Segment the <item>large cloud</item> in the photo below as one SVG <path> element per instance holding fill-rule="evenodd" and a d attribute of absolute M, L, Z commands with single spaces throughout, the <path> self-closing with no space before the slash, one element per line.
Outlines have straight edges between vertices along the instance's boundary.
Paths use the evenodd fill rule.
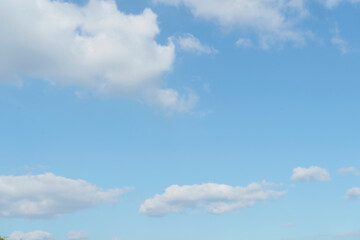
<path fill-rule="evenodd" d="M 172 89 L 161 88 L 161 74 L 172 69 L 175 56 L 174 45 L 171 41 L 166 45 L 160 45 L 154 40 L 159 31 L 157 16 L 149 9 L 145 9 L 140 15 L 128 15 L 119 11 L 114 0 L 90 0 L 88 4 L 82 7 L 59 0 L 1 0 L 0 5 L 0 27 L 1 31 L 0 46 L 0 81 L 4 81 L 21 83 L 25 77 L 31 77 L 43 79 L 55 84 L 61 84 L 79 86 L 98 93 L 131 96 L 135 96 L 162 107 L 182 111 L 186 111 L 194 105 L 196 99 L 192 96 L 189 98 Z"/>
<path fill-rule="evenodd" d="M 292 180 L 303 181 L 328 181 L 330 180 L 330 176 L 329 172 L 325 169 L 321 168 L 317 166 L 312 166 L 308 168 L 299 167 L 294 169 L 293 168 L 293 173 L 291 178 Z"/>
<path fill-rule="evenodd" d="M 264 181 L 260 183 L 252 183 L 245 187 L 238 186 L 234 187 L 227 185 L 211 183 L 196 185 L 189 185 L 181 186 L 175 185 L 168 187 L 165 191 L 165 193 L 156 195 L 152 198 L 145 201 L 141 206 L 139 212 L 151 216 L 163 216 L 172 213 L 179 213 L 189 208 L 204 208 L 208 213 L 219 214 L 242 208 L 253 206 L 258 201 L 264 201 L 273 199 L 277 199 L 284 195 L 285 191 L 275 191 L 266 188 L 274 185 Z"/>
<path fill-rule="evenodd" d="M 10 240 L 53 240 L 55 239 L 50 233 L 42 231 L 35 231 L 27 233 L 16 231 L 17 232 L 13 232 L 8 238 L 5 239 Z"/>
<path fill-rule="evenodd" d="M 0 216 L 5 217 L 30 218 L 49 218 L 58 216 L 65 213 L 73 212 L 78 210 L 95 206 L 102 203 L 116 202 L 123 191 L 119 189 L 112 189 L 105 191 L 83 180 L 75 180 L 57 176 L 51 173 L 39 175 L 11 176 L 0 176 Z"/>
<path fill-rule="evenodd" d="M 156 3 L 163 3 L 177 6 L 184 5 L 190 9 L 194 16 L 208 20 L 215 21 L 226 28 L 240 28 L 246 30 L 250 29 L 259 35 L 262 47 L 267 48 L 271 44 L 275 42 L 290 41 L 294 42 L 298 44 L 305 41 L 305 35 L 299 31 L 295 30 L 294 26 L 297 21 L 307 14 L 303 0 L 216 0 L 152 0 Z"/>

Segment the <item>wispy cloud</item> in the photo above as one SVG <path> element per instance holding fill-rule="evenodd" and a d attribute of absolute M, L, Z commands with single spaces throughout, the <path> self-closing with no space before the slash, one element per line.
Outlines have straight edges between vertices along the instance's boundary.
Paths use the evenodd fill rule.
<path fill-rule="evenodd" d="M 218 53 L 218 49 L 217 51 L 214 47 L 211 47 L 207 45 L 202 44 L 199 39 L 192 35 L 193 34 L 185 33 L 187 34 L 183 34 L 176 38 L 173 38 L 175 42 L 176 42 L 180 49 L 184 51 L 193 52 L 197 54 L 214 54 Z"/>
<path fill-rule="evenodd" d="M 337 6 L 341 3 L 346 2 L 354 4 L 356 3 L 360 3 L 360 0 L 325 0 L 325 4 L 328 8 L 332 8 Z"/>
<path fill-rule="evenodd" d="M 332 30 L 333 35 L 331 39 L 331 43 L 337 47 L 343 54 L 346 54 L 349 50 L 348 42 L 346 41 L 341 37 L 339 28 L 336 25 L 335 29 Z"/>
<path fill-rule="evenodd" d="M 346 168 L 341 168 L 337 170 L 338 174 L 342 175 L 351 174 L 356 176 L 360 176 L 360 171 L 358 170 L 354 167 L 348 167 Z"/>
<path fill-rule="evenodd" d="M 358 232 L 351 232 L 336 234 L 335 237 L 355 237 L 360 236 L 360 232 L 356 231 Z"/>
<path fill-rule="evenodd" d="M 238 47 L 248 48 L 253 46 L 253 44 L 251 40 L 252 39 L 244 38 L 240 38 L 236 41 L 235 45 Z"/>
<path fill-rule="evenodd" d="M 296 29 L 294 25 L 299 20 L 308 15 L 308 12 L 305 7 L 304 0 L 288 0 L 284 1 L 274 0 L 270 1 L 256 0 L 242 0 L 238 1 L 228 0 L 194 0 L 190 1 L 186 0 L 152 0 L 156 3 L 162 3 L 176 6 L 181 5 L 188 7 L 194 16 L 207 20 L 214 21 L 226 29 L 249 29 L 258 35 L 262 48 L 267 48 L 279 42 L 293 42 L 297 44 L 303 44 L 306 40 L 306 34 Z"/>
<path fill-rule="evenodd" d="M 347 232 L 334 234 L 332 233 L 325 233 L 316 235 L 317 238 L 330 239 L 348 239 L 346 238 L 353 239 L 355 237 L 356 237 L 360 236 L 360 232 L 356 231 L 352 231 L 354 232 Z"/>
<path fill-rule="evenodd" d="M 284 226 L 283 227 L 289 228 L 287 227 L 292 227 L 295 225 L 292 223 L 286 223 L 282 225 Z"/>

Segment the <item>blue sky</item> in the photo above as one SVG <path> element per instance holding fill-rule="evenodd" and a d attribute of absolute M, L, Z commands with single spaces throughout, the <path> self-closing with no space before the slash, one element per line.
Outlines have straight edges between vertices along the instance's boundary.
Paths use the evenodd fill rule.
<path fill-rule="evenodd" d="M 89 1 L 5 0 L 0 3 L 0 124 L 0 233 L 12 240 L 80 239 L 139 240 L 181 240 L 185 239 L 232 240 L 303 240 L 360 239 L 360 184 L 359 71 L 360 35 L 358 29 L 360 1 L 340 0 L 255 0 L 143 0 L 93 0 Z"/>

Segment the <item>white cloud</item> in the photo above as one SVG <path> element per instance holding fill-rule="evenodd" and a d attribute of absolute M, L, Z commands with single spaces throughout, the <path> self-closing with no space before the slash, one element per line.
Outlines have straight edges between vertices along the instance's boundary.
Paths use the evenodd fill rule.
<path fill-rule="evenodd" d="M 353 3 L 351 4 L 359 3 L 360 1 L 360 0 L 325 0 L 325 4 L 328 8 L 332 8 L 338 6 L 340 3 L 344 2 Z"/>
<path fill-rule="evenodd" d="M 241 47 L 248 48 L 253 46 L 253 44 L 251 40 L 246 38 L 241 38 L 237 40 L 235 44 L 237 47 Z"/>
<path fill-rule="evenodd" d="M 209 213 L 216 214 L 220 214 L 234 210 L 253 206 L 257 202 L 277 199 L 284 195 L 285 191 L 276 191 L 268 189 L 267 188 L 274 185 L 264 181 L 260 183 L 252 183 L 245 187 L 238 186 L 234 187 L 227 185 L 211 183 L 196 185 L 187 185 L 183 186 L 175 185 L 168 187 L 163 194 L 157 194 L 152 198 L 145 201 L 141 206 L 139 212 L 151 216 L 163 216 L 172 213 L 179 213 L 190 208 L 204 208 Z"/>
<path fill-rule="evenodd" d="M 199 39 L 198 39 L 191 34 L 187 33 L 188 34 L 184 34 L 175 39 L 176 42 L 183 51 L 193 52 L 199 54 L 215 54 L 219 52 L 214 48 L 206 45 L 204 45 L 202 44 Z"/>
<path fill-rule="evenodd" d="M 309 168 L 304 168 L 300 167 L 293 169 L 293 173 L 291 178 L 292 180 L 305 181 L 329 181 L 330 179 L 330 175 L 327 170 L 316 166 L 312 166 Z"/>
<path fill-rule="evenodd" d="M 112 189 L 105 191 L 83 180 L 75 180 L 57 176 L 51 173 L 36 175 L 14 176 L 0 176 L 0 216 L 5 217 L 28 218 L 49 218 L 58 216 L 65 213 L 74 212 L 78 210 L 95 206 L 101 203 L 108 203 L 117 202 L 119 197 L 123 191 L 119 189 Z"/>
<path fill-rule="evenodd" d="M 42 231 L 35 231 L 27 233 L 16 231 L 17 232 L 13 232 L 8 238 L 5 239 L 10 240 L 51 240 L 55 239 L 50 233 Z"/>
<path fill-rule="evenodd" d="M 198 99 L 198 96 L 192 93 L 184 94 L 180 96 L 178 92 L 172 89 L 158 89 L 148 93 L 148 98 L 150 102 L 161 107 L 165 109 L 169 109 L 182 112 L 186 112 L 193 108 L 193 106 L 197 103 Z"/>
<path fill-rule="evenodd" d="M 358 199 L 356 198 L 360 197 L 360 188 L 358 187 L 354 187 L 350 189 L 346 192 L 345 199 Z"/>
<path fill-rule="evenodd" d="M 360 176 L 360 171 L 358 170 L 354 167 L 350 167 L 346 168 L 342 168 L 338 169 L 337 173 L 343 175 L 347 174 L 351 174 L 356 176 Z"/>
<path fill-rule="evenodd" d="M 68 240 L 86 240 L 88 237 L 87 233 L 83 231 L 73 231 L 69 232 L 67 236 Z"/>
<path fill-rule="evenodd" d="M 164 72 L 171 71 L 175 57 L 175 45 L 170 41 L 165 45 L 158 44 L 154 39 L 160 31 L 157 22 L 157 16 L 149 9 L 145 9 L 141 14 L 135 15 L 126 14 L 118 10 L 114 0 L 90 0 L 88 4 L 82 7 L 71 3 L 67 3 L 61 0 L 56 1 L 48 0 L 1 0 L 0 5 L 0 28 L 2 32 L 0 40 L 0 81 L 14 82 L 20 83 L 25 77 L 31 77 L 43 79 L 55 85 L 71 85 L 83 88 L 101 94 L 133 96 L 150 102 L 154 99 L 147 99 L 161 92 L 161 76 Z M 176 109 L 177 104 L 187 101 L 186 96 L 181 99 L 178 93 L 179 99 L 172 99 L 173 103 L 162 102 L 162 106 L 167 106 L 171 109 Z M 186 106 L 192 107 L 191 103 Z"/>
<path fill-rule="evenodd" d="M 261 47 L 266 48 L 276 42 L 281 42 L 290 41 L 299 44 L 303 44 L 306 37 L 302 32 L 295 30 L 294 26 L 298 20 L 307 15 L 303 0 L 269 0 L 265 1 L 261 0 L 181 0 L 152 0 L 156 3 L 162 3 L 176 6 L 180 5 L 184 5 L 189 8 L 194 16 L 207 20 L 214 21 L 218 23 L 226 29 L 233 28 L 239 28 L 245 30 L 251 30 L 255 32 L 259 35 Z"/>

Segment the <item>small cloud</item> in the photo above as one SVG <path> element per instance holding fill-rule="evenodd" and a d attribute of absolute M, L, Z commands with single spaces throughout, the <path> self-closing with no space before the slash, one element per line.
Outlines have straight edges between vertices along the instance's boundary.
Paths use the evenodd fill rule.
<path fill-rule="evenodd" d="M 322 182 L 331 180 L 330 179 L 330 175 L 327 170 L 316 166 L 312 166 L 309 168 L 304 168 L 300 167 L 293 169 L 293 173 L 291 179 L 291 180 L 302 181 L 322 181 Z"/>
<path fill-rule="evenodd" d="M 253 44 L 251 40 L 247 38 L 241 38 L 237 40 L 235 44 L 238 47 L 248 48 L 253 46 Z"/>
<path fill-rule="evenodd" d="M 50 233 L 42 231 L 36 231 L 25 233 L 19 231 L 15 231 L 17 232 L 13 232 L 8 238 L 5 239 L 10 240 L 53 240 L 55 239 Z"/>
<path fill-rule="evenodd" d="M 342 175 L 351 174 L 356 176 L 360 176 L 360 171 L 358 170 L 354 167 L 349 167 L 347 168 L 341 168 L 337 170 L 338 174 Z"/>
<path fill-rule="evenodd" d="M 80 99 L 85 99 L 87 95 L 88 94 L 84 91 L 80 91 L 78 90 L 74 92 L 75 96 L 79 98 Z"/>
<path fill-rule="evenodd" d="M 304 33 L 296 27 L 297 23 L 308 15 L 305 2 L 304 0 L 271 1 L 255 0 L 205 0 L 152 0 L 153 2 L 176 6 L 182 5 L 188 8 L 195 17 L 216 23 L 225 30 L 231 29 L 238 29 L 245 30 L 258 36 L 263 48 L 271 46 L 275 44 L 282 44 L 288 42 L 295 43 L 295 45 L 302 45 L 306 42 L 307 38 Z"/>
<path fill-rule="evenodd" d="M 67 236 L 68 240 L 86 240 L 88 237 L 87 233 L 84 231 L 73 231 L 69 232 Z"/>
<path fill-rule="evenodd" d="M 350 189 L 346 192 L 345 199 L 358 199 L 356 198 L 360 197 L 360 188 L 358 187 L 354 187 Z"/>
<path fill-rule="evenodd" d="M 209 83 L 204 83 L 203 86 L 203 88 L 206 93 L 210 93 L 211 92 L 211 88 Z"/>
<path fill-rule="evenodd" d="M 287 223 L 283 224 L 283 227 L 288 228 L 288 227 L 292 227 L 295 225 L 292 223 Z"/>
<path fill-rule="evenodd" d="M 215 48 L 202 44 L 199 39 L 198 39 L 194 36 L 191 34 L 187 33 L 180 36 L 176 39 L 175 40 L 175 41 L 182 51 L 193 52 L 197 54 L 214 54 L 218 53 L 218 49 L 217 51 Z"/>
<path fill-rule="evenodd" d="M 316 237 L 323 238 L 329 237 L 332 236 L 328 233 L 323 233 L 321 234 L 317 234 Z"/>
<path fill-rule="evenodd" d="M 360 232 L 346 232 L 348 233 L 344 233 L 336 234 L 335 237 L 355 237 L 360 236 Z"/>
<path fill-rule="evenodd" d="M 197 116 L 201 118 L 202 118 L 214 113 L 214 111 L 212 110 L 208 110 L 206 111 L 199 112 L 195 115 Z"/>
<path fill-rule="evenodd" d="M 340 32 L 337 26 L 332 32 L 333 32 L 333 37 L 331 39 L 331 43 L 334 45 L 344 54 L 348 53 L 349 49 L 348 44 L 348 42 L 343 39 L 340 35 Z"/>
<path fill-rule="evenodd" d="M 343 2 L 347 2 L 353 4 L 360 3 L 360 0 L 325 0 L 325 6 L 329 8 L 333 8 L 337 6 Z"/>
<path fill-rule="evenodd" d="M 156 105 L 168 110 L 172 111 L 185 112 L 189 112 L 195 106 L 198 101 L 199 97 L 196 95 L 192 93 L 181 95 L 175 90 L 171 89 L 156 89 L 153 91 L 149 92 L 149 101 L 151 100 Z"/>
<path fill-rule="evenodd" d="M 31 166 L 29 165 L 25 165 L 21 168 L 26 171 L 42 170 L 50 168 L 48 166 L 40 165 L 35 165 Z"/>
<path fill-rule="evenodd" d="M 316 235 L 316 237 L 321 238 L 340 238 L 342 239 L 347 238 L 351 238 L 360 236 L 360 232 L 356 231 L 352 232 L 348 232 L 336 234 L 325 233 Z"/>
<path fill-rule="evenodd" d="M 329 8 L 332 8 L 336 6 L 341 2 L 344 0 L 326 0 L 325 2 L 325 6 Z"/>
<path fill-rule="evenodd" d="M 348 45 L 347 41 L 343 40 L 342 38 L 338 36 L 333 36 L 331 40 L 332 44 L 333 44 L 338 47 L 339 50 L 344 54 L 345 54 L 349 51 L 348 49 Z"/>

